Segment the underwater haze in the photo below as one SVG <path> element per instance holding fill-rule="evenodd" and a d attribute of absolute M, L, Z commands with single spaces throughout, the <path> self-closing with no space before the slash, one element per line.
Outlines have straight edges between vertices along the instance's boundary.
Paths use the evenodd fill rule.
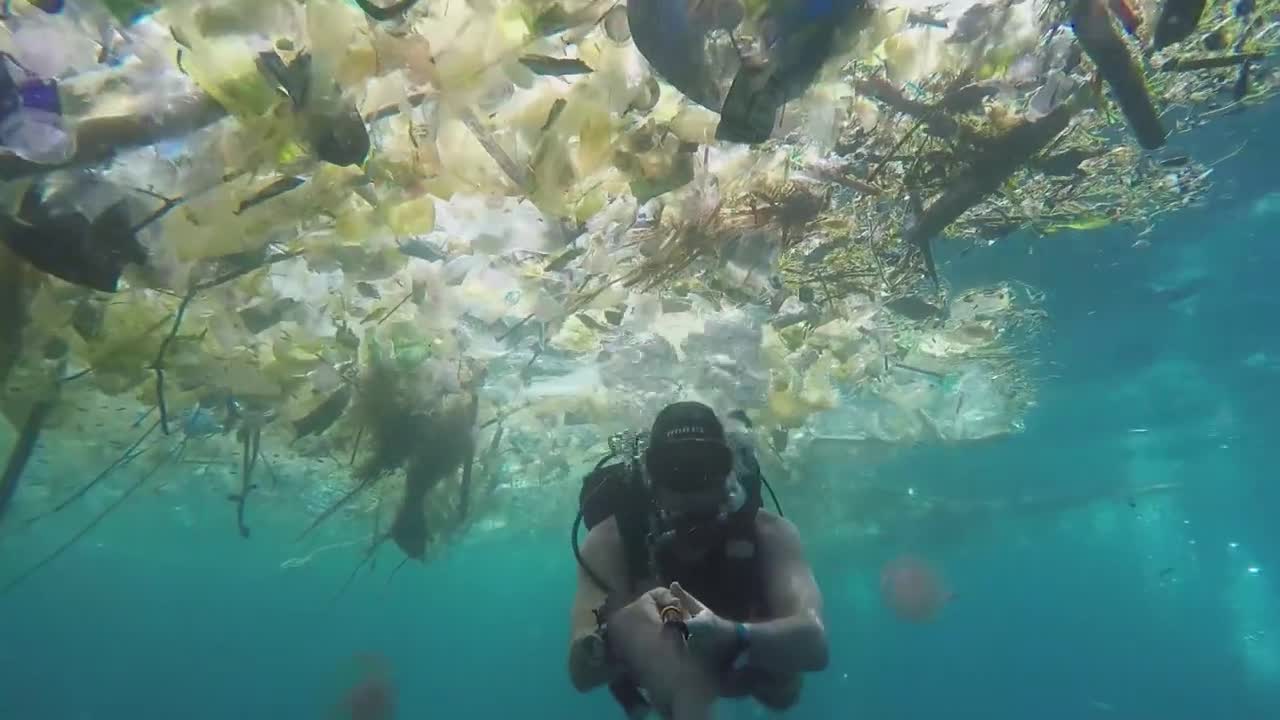
<path fill-rule="evenodd" d="M 781 498 L 804 536 L 826 599 L 832 663 L 809 681 L 792 718 L 983 718 L 987 720 L 1274 718 L 1280 716 L 1280 531 L 1273 519 L 1280 503 L 1275 467 L 1280 463 L 1280 287 L 1276 285 L 1280 112 L 1273 106 L 1253 110 L 1181 141 L 1199 157 L 1220 157 L 1245 142 L 1246 151 L 1215 168 L 1219 181 L 1206 204 L 1158 221 L 1155 246 L 1139 253 L 1123 228 L 1040 240 L 1022 236 L 960 256 L 941 246 L 940 271 L 957 290 L 1005 277 L 1023 279 L 1044 290 L 1051 326 L 1035 347 L 1044 384 L 1023 433 L 978 444 L 922 444 L 856 465 L 834 459 L 808 466 L 803 481 Z M 567 618 L 576 570 L 567 540 L 573 507 L 564 504 L 563 527 L 475 530 L 424 565 L 410 563 L 389 582 L 390 559 L 334 600 L 361 552 L 344 546 L 283 569 L 284 560 L 351 537 L 338 532 L 296 543 L 307 514 L 261 521 L 248 542 L 229 531 L 225 499 L 192 483 L 178 496 L 142 494 L 42 572 L 0 599 L 0 720 L 294 719 L 327 717 L 354 655 L 385 657 L 399 692 L 398 718 L 621 718 L 605 693 L 575 695 L 566 673 Z M 841 479 L 854 476 L 958 499 L 1093 498 L 1057 508 L 1013 503 L 977 522 L 887 541 L 844 531 L 833 517 L 858 515 L 857 499 L 841 495 Z M 881 604 L 879 570 L 902 551 L 923 557 L 945 577 L 955 596 L 932 623 L 904 624 Z M 80 528 L 108 497 L 3 538 L 0 568 L 8 576 Z M 758 717 L 750 705 L 723 702 L 724 718 Z M 1137 497 L 1122 488 L 1172 485 Z"/>
<path fill-rule="evenodd" d="M 660 408 L 681 399 L 744 414 L 762 471 L 800 534 L 824 596 L 830 666 L 808 675 L 790 720 L 1275 720 L 1280 717 L 1280 314 L 1280 0 L 482 0 L 5 0 L 0 8 L 0 720 L 471 720 L 625 718 L 606 690 L 576 693 L 568 669 L 569 616 L 579 573 L 570 540 L 585 475 L 625 431 L 646 432 Z M 751 702 L 720 700 L 716 720 L 771 716 Z"/>

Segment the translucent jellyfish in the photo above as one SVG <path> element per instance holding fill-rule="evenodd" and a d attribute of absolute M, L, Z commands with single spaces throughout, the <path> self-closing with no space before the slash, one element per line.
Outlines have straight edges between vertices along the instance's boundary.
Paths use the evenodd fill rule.
<path fill-rule="evenodd" d="M 375 655 L 360 655 L 353 658 L 343 672 L 348 676 L 333 715 L 334 720 L 394 720 L 396 707 L 396 690 L 391 677 L 390 667 L 385 658 Z"/>
<path fill-rule="evenodd" d="M 925 623 L 934 620 L 953 595 L 940 575 L 931 564 L 919 558 L 911 556 L 901 556 L 886 564 L 881 574 L 881 593 L 883 601 L 900 619 L 915 623 Z"/>

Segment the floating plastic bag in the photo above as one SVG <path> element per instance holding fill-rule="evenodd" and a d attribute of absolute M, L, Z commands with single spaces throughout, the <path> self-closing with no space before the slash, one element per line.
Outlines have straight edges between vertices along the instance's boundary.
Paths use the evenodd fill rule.
<path fill-rule="evenodd" d="M 9 54 L 0 52 L 0 146 L 31 162 L 52 165 L 68 162 L 74 156 L 76 145 L 74 135 L 69 131 L 61 114 L 62 110 L 56 80 L 43 78 L 30 71 Z"/>
<path fill-rule="evenodd" d="M 531 384 L 524 395 L 531 400 L 545 400 L 557 398 L 583 397 L 597 393 L 603 386 L 600 370 L 595 365 L 587 365 L 565 375 L 541 379 Z"/>
<path fill-rule="evenodd" d="M 1015 430 L 1016 421 L 1006 389 L 998 385 L 993 379 L 990 371 L 982 366 L 976 365 L 967 369 L 948 387 L 948 391 L 940 400 L 939 416 L 943 419 L 939 422 L 947 438 L 959 440 L 973 440 L 1006 434 Z"/>
<path fill-rule="evenodd" d="M 663 335 L 645 333 L 612 341 L 606 344 L 604 348 L 606 355 L 600 370 L 608 386 L 626 390 L 632 388 L 647 392 L 668 393 L 677 385 L 676 374 L 680 368 L 675 349 Z"/>

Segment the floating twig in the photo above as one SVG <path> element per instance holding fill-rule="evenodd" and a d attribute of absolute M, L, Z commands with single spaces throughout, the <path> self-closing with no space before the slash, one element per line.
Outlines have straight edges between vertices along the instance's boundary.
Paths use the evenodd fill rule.
<path fill-rule="evenodd" d="M 337 602 L 347 591 L 361 569 L 366 565 L 373 565 L 376 552 L 385 541 L 390 538 L 390 533 L 379 533 L 375 527 L 375 531 L 372 536 L 370 545 L 365 551 L 360 560 L 350 573 L 331 600 L 331 605 Z M 375 524 L 378 516 L 375 511 Z"/>
<path fill-rule="evenodd" d="M 244 520 L 247 499 L 249 492 L 257 486 L 252 483 L 252 477 L 260 452 L 261 425 L 256 425 L 241 429 L 242 451 L 242 480 L 240 493 L 230 495 L 228 499 L 237 504 L 237 523 L 239 532 L 242 538 L 249 539 L 250 531 Z"/>
<path fill-rule="evenodd" d="M 175 198 L 171 198 L 159 194 L 147 189 L 135 188 L 140 192 L 154 198 L 162 201 L 162 206 L 158 209 L 154 211 L 130 229 L 130 234 L 135 234 L 154 222 L 162 218 L 174 209 L 185 202 L 186 198 L 182 196 Z"/>
<path fill-rule="evenodd" d="M 919 247 L 925 239 L 933 238 L 967 211 L 995 191 L 1015 172 L 1022 167 L 1049 142 L 1067 127 L 1072 114 L 1071 105 L 1064 103 L 1045 116 L 1036 120 L 1018 124 L 987 144 L 985 150 L 976 157 L 968 169 L 957 177 L 940 196 L 921 213 L 917 221 L 903 232 L 903 239 Z"/>
<path fill-rule="evenodd" d="M 920 124 L 927 125 L 931 133 L 940 138 L 952 138 L 964 132 L 961 125 L 941 111 L 939 105 L 930 105 L 907 98 L 885 78 L 871 78 L 854 84 L 859 92 L 881 101 L 892 109 L 919 120 L 901 141 L 905 142 Z M 893 157 L 899 148 L 896 148 L 887 155 Z M 875 174 L 866 181 L 872 182 Z"/>
<path fill-rule="evenodd" d="M 273 466 L 269 461 L 265 454 L 260 454 L 259 459 L 267 470 L 272 479 L 272 488 L 275 489 L 279 487 L 279 478 Z"/>
<path fill-rule="evenodd" d="M 514 332 L 524 326 L 527 322 L 535 317 L 535 313 L 530 313 L 496 338 L 497 342 L 502 342 Z"/>
<path fill-rule="evenodd" d="M 387 585 L 389 585 L 401 568 L 405 566 L 411 558 L 410 556 L 406 555 L 396 567 L 392 571 L 388 576 L 387 581 Z"/>
<path fill-rule="evenodd" d="M 47 556 L 12 579 L 0 589 L 0 595 L 8 593 L 37 572 L 50 564 L 72 547 L 116 509 L 126 501 L 173 458 L 179 454 L 185 446 L 184 442 L 171 449 L 147 472 L 143 476 L 100 512 L 84 527 Z"/>
<path fill-rule="evenodd" d="M 187 308 L 198 293 L 232 281 L 257 270 L 277 263 L 295 258 L 301 255 L 301 251 L 291 251 L 276 255 L 246 267 L 229 271 L 211 280 L 193 285 L 181 301 L 169 333 L 161 344 L 151 367 L 156 376 L 157 406 L 160 413 L 160 426 L 164 435 L 169 435 L 168 416 L 164 390 L 165 355 L 178 333 Z"/>
<path fill-rule="evenodd" d="M 199 285 L 191 289 L 183 298 L 177 311 L 175 319 L 168 334 L 161 344 L 153 361 L 152 366 L 156 379 L 157 406 L 159 410 L 160 417 L 158 423 L 164 435 L 169 435 L 168 414 L 164 391 L 164 365 L 165 355 L 178 332 L 188 306 L 199 290 Z"/>
<path fill-rule="evenodd" d="M 375 327 L 378 327 L 403 306 L 413 295 L 412 289 L 406 296 L 380 318 L 376 322 Z"/>
<path fill-rule="evenodd" d="M 475 432 L 479 403 L 479 390 L 474 386 L 471 393 L 471 400 L 468 412 L 468 427 L 469 431 L 466 438 L 467 449 L 466 447 L 459 492 L 458 519 L 459 526 L 465 522 L 469 507 L 471 481 L 475 456 Z"/>
<path fill-rule="evenodd" d="M 923 375 L 939 380 L 945 380 L 946 376 L 944 374 L 895 361 L 890 361 L 886 359 L 887 364 L 896 368 Z"/>
<path fill-rule="evenodd" d="M 1071 20 L 1075 34 L 1086 54 L 1091 58 L 1098 72 L 1111 88 L 1118 104 L 1140 145 L 1148 151 L 1165 145 L 1167 134 L 1156 111 L 1143 73 L 1123 40 L 1116 32 L 1108 8 L 1099 0 L 1074 0 L 1071 12 Z"/>
<path fill-rule="evenodd" d="M 525 404 L 498 414 L 491 418 L 480 424 L 481 429 L 486 428 L 496 423 L 502 422 L 513 415 L 527 409 L 532 406 L 532 403 L 525 403 Z"/>
<path fill-rule="evenodd" d="M 81 378 L 93 372 L 93 368 L 90 367 L 62 378 L 58 380 L 59 384 L 65 384 Z"/>
<path fill-rule="evenodd" d="M 43 400 L 36 403 L 30 411 L 15 445 L 10 454 L 3 474 L 0 478 L 0 521 L 2 521 L 10 502 L 15 497 L 20 478 L 36 446 L 46 418 L 55 403 L 51 400 Z"/>
<path fill-rule="evenodd" d="M 1197 58 L 1173 58 L 1162 64 L 1159 68 L 1161 72 L 1184 72 L 1236 66 L 1249 62 L 1260 61 L 1266 58 L 1266 52 L 1250 52 Z"/>
<path fill-rule="evenodd" d="M 129 463 L 142 453 L 134 453 L 137 449 L 159 426 L 159 421 L 157 421 L 147 430 L 116 459 L 100 472 L 91 480 L 49 511 L 33 517 L 27 521 L 28 526 L 43 518 L 64 509 L 83 496 L 90 490 L 108 476 L 116 469 Z"/>
<path fill-rule="evenodd" d="M 276 180 L 240 203 L 233 214 L 238 215 L 266 201 L 295 189 L 306 182 L 304 178 L 292 176 L 286 176 Z"/>
<path fill-rule="evenodd" d="M 365 429 L 365 425 L 361 425 L 357 432 L 357 434 L 353 446 L 349 462 L 350 467 L 354 465 Z"/>
<path fill-rule="evenodd" d="M 370 478 L 362 481 L 355 487 L 324 511 L 307 526 L 298 538 L 300 540 L 311 532 L 324 521 L 330 517 L 338 510 L 344 506 L 356 496 L 376 483 L 377 478 Z"/>

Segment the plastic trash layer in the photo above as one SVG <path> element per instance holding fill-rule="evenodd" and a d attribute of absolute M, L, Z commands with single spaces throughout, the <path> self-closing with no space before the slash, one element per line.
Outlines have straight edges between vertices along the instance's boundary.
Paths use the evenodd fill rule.
<path fill-rule="evenodd" d="M 8 53 L 0 53 L 0 146 L 29 161 L 45 165 L 55 165 L 67 162 L 75 153 L 76 143 L 62 116 L 62 106 L 57 82 L 32 70 Z"/>
<path fill-rule="evenodd" d="M 106 190 L 65 192 L 55 202 L 93 217 L 124 195 L 159 217 L 139 238 L 147 251 L 113 301 L 46 276 L 34 302 L 30 358 L 64 343 L 74 369 L 91 369 L 77 387 L 146 413 L 163 387 L 175 426 L 191 429 L 211 458 L 240 452 L 235 438 L 186 422 L 206 398 L 228 396 L 277 414 L 262 438 L 282 474 L 305 485 L 301 506 L 316 514 L 348 491 L 369 447 L 368 414 L 341 413 L 324 432 L 296 438 L 296 423 L 347 389 L 355 407 L 369 394 L 362 375 L 383 352 L 426 398 L 477 396 L 475 511 L 530 524 L 559 523 L 582 471 L 599 457 L 610 432 L 644 429 L 665 402 L 699 398 L 722 412 L 742 408 L 789 461 L 823 438 L 885 444 L 966 441 L 1007 433 L 1027 406 L 1001 365 L 980 356 L 1014 353 L 1010 321 L 1026 299 L 996 290 L 918 289 L 916 248 L 900 244 L 902 173 L 928 185 L 965 154 L 936 159 L 965 138 L 939 137 L 937 120 L 958 118 L 985 132 L 1020 117 L 1022 98 L 1012 81 L 968 108 L 915 115 L 856 87 L 868 67 L 899 82 L 900 97 L 922 106 L 943 102 L 942 76 L 967 67 L 985 77 L 1028 48 L 997 43 L 988 11 L 977 12 L 959 36 L 907 23 L 906 11 L 884 10 L 854 62 L 816 71 L 831 46 L 787 41 L 770 49 L 759 20 L 787 3 L 687 2 L 683 18 L 699 39 L 700 60 L 681 69 L 679 54 L 644 59 L 646 42 L 680 40 L 680 30 L 627 23 L 626 13 L 668 8 L 666 3 L 420 3 L 399 17 L 375 21 L 345 0 L 200 0 L 101 25 L 90 15 L 52 17 L 7 45 L 26 69 L 6 68 L 12 121 L 5 136 L 25 158 L 57 162 L 57 123 L 72 117 L 76 131 L 132 132 L 66 172 L 27 167 L 0 151 L 0 168 L 54 187 L 80 171 L 101 180 Z M 789 101 L 769 144 L 758 146 L 716 140 L 717 114 L 689 99 L 703 90 L 717 110 L 743 64 L 758 54 L 791 77 L 762 86 L 763 100 L 809 88 Z M 309 92 L 356 107 L 369 139 L 368 155 L 339 168 L 314 146 L 317 118 L 307 112 Z M 363 521 L 398 497 L 404 479 L 393 472 L 349 510 Z M 64 115 L 39 108 L 51 84 Z M 29 386 L 38 366 L 29 359 L 14 377 Z M 276 57 L 286 73 L 264 72 L 264 55 Z M 898 152 L 920 160 L 908 167 L 883 159 Z M 1032 67 L 1027 84 L 1043 83 L 1044 69 Z M 1079 136 L 1100 137 L 1094 119 Z M 207 112 L 176 112 L 192 102 Z M 216 466 L 209 476 L 235 482 Z"/>

